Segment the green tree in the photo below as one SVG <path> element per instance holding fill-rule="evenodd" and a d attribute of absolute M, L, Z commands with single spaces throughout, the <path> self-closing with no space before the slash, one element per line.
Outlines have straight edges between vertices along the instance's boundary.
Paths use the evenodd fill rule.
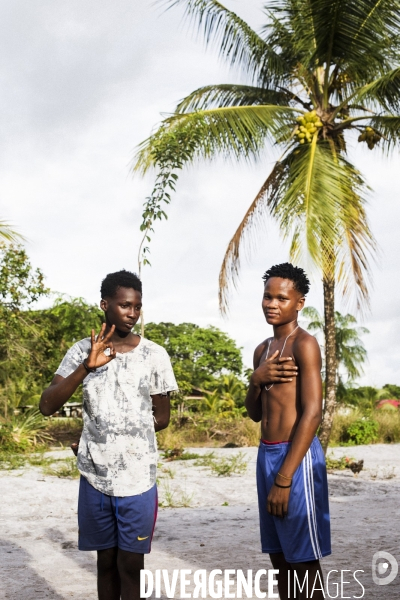
<path fill-rule="evenodd" d="M 210 388 L 215 380 L 225 374 L 233 374 L 241 376 L 243 369 L 241 350 L 228 335 L 216 328 L 211 326 L 203 328 L 191 323 L 184 323 L 176 325 L 171 323 L 148 323 L 146 327 L 146 337 L 150 340 L 163 346 L 169 354 L 180 390 L 185 393 L 189 393 L 193 387 L 203 388 Z"/>
<path fill-rule="evenodd" d="M 357 320 L 353 315 L 349 314 L 343 315 L 339 312 L 335 310 L 335 318 L 336 370 L 336 383 L 340 385 L 344 383 L 340 368 L 346 373 L 346 383 L 350 384 L 363 373 L 362 365 L 364 364 L 367 358 L 367 352 L 360 336 L 369 333 L 369 330 L 364 327 L 357 326 Z M 324 319 L 314 307 L 307 307 L 302 311 L 302 315 L 309 320 L 307 327 L 308 331 L 323 335 L 325 326 Z"/>
<path fill-rule="evenodd" d="M 98 306 L 88 304 L 83 298 L 74 298 L 64 295 L 56 298 L 49 309 L 30 311 L 29 316 L 41 331 L 43 343 L 41 350 L 42 364 L 40 377 L 43 377 L 43 384 L 50 382 L 58 366 L 66 352 L 73 344 L 81 339 L 89 337 L 92 329 L 98 332 L 103 322 L 103 313 Z"/>
<path fill-rule="evenodd" d="M 134 168 L 141 173 L 155 165 L 163 173 L 175 173 L 186 163 L 199 159 L 211 159 L 217 154 L 236 160 L 258 160 L 269 142 L 280 148 L 281 155 L 251 205 L 229 244 L 220 273 L 220 307 L 226 309 L 229 289 L 237 278 L 245 243 L 263 222 L 264 213 L 276 219 L 285 237 L 291 238 L 291 260 L 298 263 L 308 254 L 321 273 L 324 291 L 324 330 L 326 355 L 325 408 L 320 437 L 325 450 L 328 444 L 336 402 L 335 292 L 337 287 L 345 294 L 355 294 L 359 308 L 368 301 L 368 255 L 375 249 L 365 212 L 366 185 L 362 175 L 347 156 L 348 141 L 356 139 L 371 150 L 377 147 L 388 152 L 399 143 L 400 68 L 398 63 L 400 10 L 397 0 L 278 0 L 265 7 L 265 25 L 259 35 L 245 21 L 216 0 L 168 0 L 168 6 L 183 6 L 186 14 L 204 32 L 207 44 L 216 43 L 223 57 L 234 66 L 240 66 L 246 78 L 243 85 L 231 84 L 211 85 L 196 90 L 179 103 L 174 114 L 163 121 L 158 130 L 140 146 Z M 175 152 L 161 152 L 168 159 L 160 161 L 160 148 L 173 147 Z M 143 215 L 143 228 L 152 205 L 147 201 Z M 171 200 L 158 195 L 159 202 Z"/>
<path fill-rule="evenodd" d="M 400 399 L 400 386 L 393 384 L 385 384 L 382 389 L 387 393 L 386 398 Z"/>
<path fill-rule="evenodd" d="M 38 390 L 35 381 L 35 371 L 41 370 L 40 350 L 43 340 L 42 332 L 30 315 L 27 309 L 40 298 L 48 295 L 49 291 L 45 286 L 43 273 L 38 269 L 33 269 L 25 250 L 21 245 L 0 243 L 0 250 L 0 392 L 2 399 L 3 412 L 7 416 L 8 406 L 17 406 L 22 398 L 36 397 Z"/>

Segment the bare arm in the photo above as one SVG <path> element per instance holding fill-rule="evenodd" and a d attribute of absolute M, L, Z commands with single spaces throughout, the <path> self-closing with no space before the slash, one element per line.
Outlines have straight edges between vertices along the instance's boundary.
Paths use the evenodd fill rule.
<path fill-rule="evenodd" d="M 284 383 L 292 381 L 293 377 L 297 377 L 297 366 L 293 364 L 291 357 L 286 357 L 278 358 L 279 352 L 277 351 L 266 360 L 260 364 L 261 358 L 267 344 L 264 342 L 255 349 L 253 360 L 253 365 L 254 371 L 250 379 L 249 387 L 246 398 L 245 404 L 249 417 L 256 422 L 260 422 L 262 418 L 261 391 L 263 386 L 275 383 Z"/>
<path fill-rule="evenodd" d="M 59 375 L 55 375 L 49 387 L 43 391 L 40 402 L 39 407 L 43 415 L 50 416 L 59 410 L 71 397 L 78 387 L 84 380 L 88 373 L 82 363 L 77 367 L 75 371 L 65 378 Z M 115 358 L 116 353 L 110 340 L 115 328 L 113 325 L 107 335 L 104 335 L 106 327 L 104 323 L 96 339 L 94 329 L 91 333 L 91 349 L 86 362 L 88 368 L 95 368 L 103 366 Z M 108 348 L 110 351 L 108 355 L 103 352 Z"/>
<path fill-rule="evenodd" d="M 294 349 L 294 356 L 299 365 L 300 377 L 300 391 L 302 414 L 297 427 L 289 450 L 279 472 L 283 477 L 279 475 L 275 478 L 278 485 L 287 486 L 308 450 L 311 444 L 322 418 L 322 384 L 320 371 L 321 367 L 321 356 L 320 349 L 316 340 L 311 336 L 299 340 Z M 290 488 L 283 489 L 273 485 L 268 498 L 268 511 L 278 516 L 284 516 L 287 512 Z"/>
<path fill-rule="evenodd" d="M 165 395 L 158 394 L 151 396 L 153 406 L 152 406 L 154 418 L 154 424 L 156 432 L 164 429 L 169 426 L 170 414 L 170 398 L 169 394 Z"/>
<path fill-rule="evenodd" d="M 41 413 L 46 416 L 50 416 L 59 410 L 71 397 L 88 374 L 83 365 L 80 365 L 72 374 L 65 378 L 60 375 L 55 375 L 49 387 L 43 391 L 39 406 Z"/>

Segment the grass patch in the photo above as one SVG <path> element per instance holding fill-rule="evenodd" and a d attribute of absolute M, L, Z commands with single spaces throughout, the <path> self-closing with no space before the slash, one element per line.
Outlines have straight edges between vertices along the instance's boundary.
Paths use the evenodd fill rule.
<path fill-rule="evenodd" d="M 25 466 L 27 460 L 27 456 L 23 454 L 14 454 L 7 452 L 2 451 L 0 454 L 0 470 L 14 470 L 19 469 Z"/>
<path fill-rule="evenodd" d="M 164 460 L 168 462 L 178 460 L 192 460 L 200 458 L 201 456 L 200 454 L 187 452 L 182 448 L 172 448 L 164 450 L 164 457 L 163 455 Z"/>
<path fill-rule="evenodd" d="M 70 478 L 75 479 L 80 477 L 80 473 L 77 467 L 75 458 L 70 458 L 68 459 L 60 459 L 56 461 L 53 459 L 48 459 L 51 463 L 42 465 L 42 469 L 45 475 L 55 476 L 59 478 Z"/>
<path fill-rule="evenodd" d="M 192 504 L 194 494 L 188 494 L 185 488 L 184 490 L 179 488 L 173 489 L 171 487 L 170 482 L 167 480 L 162 482 L 162 485 L 160 485 L 160 490 L 161 500 L 159 506 L 163 508 L 177 508 L 190 507 Z"/>
<path fill-rule="evenodd" d="M 194 416 L 193 420 L 188 421 L 181 427 L 177 416 L 172 416 L 170 424 L 168 428 L 157 433 L 158 445 L 160 449 L 167 450 L 189 447 L 222 447 L 228 444 L 235 444 L 235 447 L 243 447 L 258 446 L 260 439 L 260 423 L 255 423 L 246 417 L 221 418 Z"/>
<path fill-rule="evenodd" d="M 211 461 L 210 466 L 212 472 L 216 475 L 220 477 L 227 477 L 235 474 L 240 475 L 245 473 L 247 469 L 248 461 L 246 461 L 243 453 L 238 453 L 238 454 L 227 458 L 217 459 Z"/>
<path fill-rule="evenodd" d="M 212 473 L 220 477 L 227 477 L 235 474 L 239 475 L 245 473 L 247 469 L 248 461 L 246 461 L 245 456 L 241 451 L 236 455 L 225 458 L 216 458 L 214 452 L 210 452 L 200 457 L 194 464 L 196 466 L 209 467 Z"/>

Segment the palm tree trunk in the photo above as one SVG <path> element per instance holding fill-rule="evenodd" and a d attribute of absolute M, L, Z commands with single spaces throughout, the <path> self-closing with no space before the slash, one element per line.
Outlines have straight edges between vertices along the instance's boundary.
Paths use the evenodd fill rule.
<path fill-rule="evenodd" d="M 323 281 L 324 303 L 324 312 L 325 360 L 325 403 L 322 423 L 320 428 L 319 437 L 324 453 L 326 453 L 330 437 L 336 405 L 336 383 L 337 364 L 336 351 L 335 328 L 335 307 L 334 303 L 335 297 L 335 281 L 334 276 L 330 277 L 325 277 Z"/>

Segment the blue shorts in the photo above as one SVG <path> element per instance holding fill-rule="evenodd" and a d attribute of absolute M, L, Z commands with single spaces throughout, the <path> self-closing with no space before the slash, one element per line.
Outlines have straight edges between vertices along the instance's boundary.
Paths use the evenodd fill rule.
<path fill-rule="evenodd" d="M 315 437 L 302 462 L 297 469 L 293 477 L 288 506 L 288 513 L 284 518 L 271 515 L 267 510 L 267 498 L 276 476 L 280 469 L 290 447 L 290 443 L 281 443 L 270 445 L 261 442 L 259 449 L 257 463 L 257 483 L 259 507 L 262 553 L 283 553 L 287 562 L 292 563 L 306 562 L 316 560 L 331 554 L 330 523 L 327 478 L 325 459 L 319 440 Z"/>
<path fill-rule="evenodd" d="M 88 483 L 85 477 L 81 476 L 80 483 L 78 504 L 79 550 L 89 551 L 106 549 L 116 547 L 131 552 L 143 554 L 150 554 L 151 542 L 157 516 L 158 501 L 156 485 L 142 494 L 124 497 L 114 497 L 103 494 Z"/>

